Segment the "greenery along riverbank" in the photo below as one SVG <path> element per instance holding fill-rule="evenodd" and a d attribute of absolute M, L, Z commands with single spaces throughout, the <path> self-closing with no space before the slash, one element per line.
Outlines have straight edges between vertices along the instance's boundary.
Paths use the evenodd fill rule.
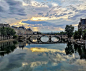
<path fill-rule="evenodd" d="M 0 36 L 2 40 L 7 37 L 7 40 L 9 38 L 10 40 L 10 36 L 14 36 L 16 34 L 15 30 L 9 27 L 1 27 L 0 30 Z"/>
<path fill-rule="evenodd" d="M 56 34 L 61 35 L 67 35 L 68 38 L 74 37 L 72 38 L 76 40 L 77 39 L 81 40 L 80 39 L 86 40 L 86 29 L 84 30 L 81 29 L 81 28 L 74 32 L 74 26 L 70 25 L 66 25 L 64 33 L 63 31 L 62 31 Z"/>

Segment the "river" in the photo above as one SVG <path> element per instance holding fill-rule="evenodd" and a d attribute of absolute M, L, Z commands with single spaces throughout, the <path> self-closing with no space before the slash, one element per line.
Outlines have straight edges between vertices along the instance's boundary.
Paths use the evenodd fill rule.
<path fill-rule="evenodd" d="M 85 47 L 80 45 L 68 43 L 64 43 L 50 44 L 29 44 L 24 41 L 25 42 L 21 42 L 13 41 L 14 42 L 10 42 L 0 43 L 0 71 L 86 71 L 86 54 L 85 50 L 86 51 Z M 53 40 L 58 40 L 54 38 L 53 38 Z M 46 40 L 45 38 L 44 40 Z"/>

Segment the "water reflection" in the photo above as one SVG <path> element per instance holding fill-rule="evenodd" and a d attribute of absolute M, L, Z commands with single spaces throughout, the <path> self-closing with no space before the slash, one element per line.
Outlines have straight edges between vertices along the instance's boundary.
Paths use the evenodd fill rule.
<path fill-rule="evenodd" d="M 15 44 L 18 42 L 14 41 L 12 42 L 8 42 L 0 43 L 0 56 L 5 56 L 3 55 L 8 54 L 12 52 L 13 52 L 16 47 Z"/>
<path fill-rule="evenodd" d="M 73 46 L 71 42 L 69 42 L 68 41 L 67 46 L 65 49 L 66 55 L 71 54 L 71 56 L 74 52 Z"/>
<path fill-rule="evenodd" d="M 59 40 L 59 39 L 55 37 L 53 37 L 50 39 L 54 42 L 60 41 Z"/>
<path fill-rule="evenodd" d="M 41 41 L 44 42 L 48 42 L 49 38 L 47 36 L 43 36 L 42 38 L 41 36 Z"/>
<path fill-rule="evenodd" d="M 22 49 L 26 46 L 26 41 L 22 42 L 18 42 L 19 46 L 19 48 L 23 48 Z"/>
<path fill-rule="evenodd" d="M 0 57 L 0 71 L 79 71 L 80 68 L 81 70 L 83 66 L 83 70 L 80 71 L 85 71 L 86 69 L 85 70 L 86 66 L 86 62 L 85 60 L 81 60 L 84 59 L 86 59 L 85 54 L 86 54 L 85 50 L 86 51 L 85 47 L 80 45 L 74 44 L 73 44 L 70 42 L 67 43 L 67 45 L 63 43 L 57 44 L 30 44 L 32 45 L 27 44 L 27 41 L 19 42 L 18 42 L 17 46 L 16 45 L 16 41 L 12 41 L 14 42 L 8 42 L 0 44 L 0 49 L 2 52 L 3 50 L 6 51 L 7 52 L 9 49 L 9 53 L 12 52 L 14 52 L 13 53 L 3 57 Z M 79 53 L 81 59 L 79 59 L 79 58 L 77 59 L 73 57 L 73 54 L 77 54 L 75 53 Z M 18 49 L 15 47 L 18 47 L 19 47 Z M 2 47 L 3 49 L 2 51 L 1 49 Z M 14 51 L 15 48 L 15 52 L 12 51 Z M 23 50 L 20 49 L 22 48 Z M 80 64 L 81 66 L 78 65 Z M 6 54 L 8 53 L 4 53 Z M 5 66 L 4 64 L 5 62 Z M 29 44 L 29 41 L 28 42 Z"/>
<path fill-rule="evenodd" d="M 33 42 L 37 42 L 37 39 L 33 39 Z"/>
<path fill-rule="evenodd" d="M 65 52 L 64 53 L 66 53 L 66 55 L 72 55 L 76 53 L 78 53 L 79 56 L 80 56 L 80 59 L 86 59 L 86 50 L 84 44 L 83 46 L 82 45 L 78 45 L 78 44 L 73 44 L 70 42 L 67 43 L 67 47 L 65 48 Z M 12 52 L 16 49 L 17 46 L 16 45 L 17 44 L 17 41 L 12 41 L 12 42 L 5 42 L 5 43 L 0 43 L 0 56 L 4 56 L 5 54 L 8 54 Z M 41 46 L 39 49 L 38 47 L 37 48 L 36 47 L 35 48 L 34 47 L 29 49 L 30 49 L 32 52 L 49 52 L 49 51 L 56 52 L 57 50 L 54 50 L 54 49 L 47 49 L 47 48 L 42 48 Z M 19 48 L 22 48 L 23 49 L 27 45 L 29 48 L 30 44 L 27 44 L 27 41 L 24 41 L 24 42 L 18 42 L 18 46 L 19 46 Z M 40 45 L 43 46 L 43 45 Z M 39 45 L 38 45 L 39 46 Z M 54 46 L 53 46 L 54 47 Z M 62 52 L 63 52 L 63 51 Z"/>
<path fill-rule="evenodd" d="M 71 55 L 75 53 L 78 53 L 80 57 L 80 59 L 86 59 L 86 50 L 84 45 L 74 44 L 73 45 L 70 41 L 69 43 L 68 41 L 67 46 L 65 49 L 66 55 L 70 55 L 69 54 Z"/>

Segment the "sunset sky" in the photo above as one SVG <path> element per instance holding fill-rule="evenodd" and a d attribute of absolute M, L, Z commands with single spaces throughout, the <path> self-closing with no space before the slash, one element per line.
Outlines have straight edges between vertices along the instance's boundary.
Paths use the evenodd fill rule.
<path fill-rule="evenodd" d="M 23 25 L 27 28 L 29 27 L 34 31 L 49 32 L 55 32 L 64 31 L 66 25 L 72 25 L 76 28 L 74 29 L 77 30 L 77 27 L 80 20 L 80 18 L 86 18 L 86 1 L 84 0 L 0 0 L 0 23 L 9 23 L 12 27 L 12 25 L 15 26 L 19 26 Z"/>

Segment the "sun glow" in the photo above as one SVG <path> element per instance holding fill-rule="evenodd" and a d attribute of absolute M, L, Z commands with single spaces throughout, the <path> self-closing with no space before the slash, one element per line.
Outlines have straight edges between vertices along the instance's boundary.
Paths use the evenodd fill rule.
<path fill-rule="evenodd" d="M 65 54 L 65 51 L 64 50 L 62 51 L 54 49 L 41 48 L 34 47 L 36 48 L 31 48 L 29 49 L 33 52 L 50 52 L 48 51 L 55 52 L 61 52 Z"/>
<path fill-rule="evenodd" d="M 37 38 L 36 40 L 33 40 L 33 42 L 37 42 Z"/>
<path fill-rule="evenodd" d="M 56 17 L 33 17 L 29 20 L 36 21 L 43 21 L 50 20 L 54 20 L 61 19 L 62 18 L 67 20 L 68 19 L 68 15 L 64 15 L 66 16 Z"/>
<path fill-rule="evenodd" d="M 34 31 L 38 31 L 38 27 L 32 27 L 33 32 Z"/>
<path fill-rule="evenodd" d="M 23 68 L 25 65 L 28 65 L 28 63 L 23 62 L 22 65 Z"/>
<path fill-rule="evenodd" d="M 50 18 L 46 17 L 33 17 L 29 20 L 35 21 L 39 21 L 48 20 Z"/>

